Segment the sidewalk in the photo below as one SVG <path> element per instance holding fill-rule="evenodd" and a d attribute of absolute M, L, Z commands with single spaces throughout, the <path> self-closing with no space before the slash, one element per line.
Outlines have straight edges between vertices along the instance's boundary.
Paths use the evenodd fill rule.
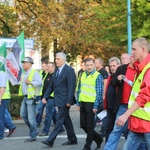
<path fill-rule="evenodd" d="M 17 119 L 19 120 L 12 120 L 14 124 L 24 124 L 24 121 L 21 119 Z"/>

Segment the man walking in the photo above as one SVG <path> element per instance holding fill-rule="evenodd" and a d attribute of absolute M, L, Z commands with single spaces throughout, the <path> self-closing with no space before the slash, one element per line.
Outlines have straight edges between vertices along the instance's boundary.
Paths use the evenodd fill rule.
<path fill-rule="evenodd" d="M 109 135 L 113 129 L 116 116 L 116 112 L 114 112 L 113 107 L 114 109 L 114 104 L 116 96 L 116 87 L 112 86 L 111 83 L 112 78 L 114 75 L 117 69 L 120 65 L 120 61 L 119 58 L 115 57 L 113 57 L 109 59 L 109 64 L 111 72 L 111 74 L 108 78 L 106 88 L 106 95 L 104 101 L 104 109 L 107 109 L 106 124 L 106 130 L 105 141 L 107 142 Z"/>
<path fill-rule="evenodd" d="M 49 94 L 49 97 L 47 101 L 43 100 L 42 102 L 46 107 L 46 113 L 44 121 L 44 127 L 41 134 L 38 135 L 40 136 L 47 136 L 49 132 L 51 124 L 51 122 L 54 116 L 56 120 L 57 113 L 54 103 L 54 94 L 53 92 L 50 96 Z M 52 79 L 54 75 L 55 67 L 55 63 L 53 62 L 48 62 L 47 67 L 47 74 L 45 78 L 44 83 L 42 90 L 42 96 L 43 96 L 47 89 L 47 88 L 52 81 Z M 66 131 L 63 128 L 63 126 L 61 130 L 62 131 Z M 56 111 L 55 113 L 54 115 L 54 111 Z"/>
<path fill-rule="evenodd" d="M 92 141 L 95 141 L 97 145 L 98 146 L 94 149 L 97 150 L 101 147 L 101 144 L 103 140 L 101 136 L 94 130 L 94 118 L 95 114 L 98 110 L 98 106 L 101 101 L 102 103 L 103 95 L 103 77 L 95 70 L 94 59 L 92 58 L 87 58 L 85 61 L 86 71 L 82 74 L 80 82 L 78 89 L 77 108 L 79 109 L 80 107 L 80 125 L 81 127 L 87 134 L 86 142 L 83 149 L 81 150 L 90 150 L 91 148 Z"/>
<path fill-rule="evenodd" d="M 36 107 L 36 112 L 37 110 L 36 115 L 37 128 L 40 128 L 41 126 L 42 119 L 43 113 L 45 106 L 42 102 L 41 98 L 42 99 L 41 95 L 42 97 L 42 87 L 41 90 L 39 97 L 40 95 L 38 103 Z M 40 71 L 40 75 L 42 79 L 43 82 L 43 84 L 47 75 L 47 67 L 48 61 L 46 60 L 44 61 L 42 61 L 42 70 Z"/>
<path fill-rule="evenodd" d="M 24 96 L 21 106 L 20 113 L 21 118 L 22 118 L 29 128 L 30 132 L 29 133 L 29 138 L 24 141 L 27 142 L 32 142 L 36 141 L 37 130 L 36 125 L 36 111 L 35 96 L 36 87 L 42 86 L 42 80 L 39 73 L 36 71 L 32 69 L 33 59 L 30 57 L 25 57 L 22 62 L 22 66 L 25 71 L 25 74 L 22 74 L 22 78 L 19 89 L 19 94 L 20 96 Z"/>
<path fill-rule="evenodd" d="M 13 125 L 11 117 L 8 112 L 7 107 L 10 101 L 10 97 L 9 84 L 7 77 L 7 75 L 4 68 L 4 65 L 1 61 L 0 63 L 0 80 L 1 78 L 0 85 L 0 139 L 3 139 L 4 137 L 4 127 L 8 128 L 9 130 L 8 138 L 11 135 L 16 128 L 14 124 Z"/>
<path fill-rule="evenodd" d="M 126 143 L 125 144 L 123 148 L 123 150 L 130 150 L 134 148 L 134 150 L 138 150 L 139 146 L 142 142 L 144 139 L 146 142 L 148 150 L 150 150 L 150 84 L 149 80 L 150 74 L 150 49 L 148 41 L 144 38 L 139 38 L 135 40 L 134 39 L 132 46 L 132 54 L 135 60 L 139 62 L 137 66 L 137 72 L 135 80 L 132 89 L 128 104 L 129 109 L 122 115 L 121 115 L 115 123 L 119 126 L 124 126 L 129 117 L 129 122 L 128 129 L 129 127 L 129 132 Z"/>
<path fill-rule="evenodd" d="M 98 72 L 103 76 L 103 100 L 104 100 L 105 95 L 106 91 L 106 89 L 107 79 L 109 75 L 108 74 L 104 67 L 104 60 L 101 58 L 96 58 L 95 61 L 95 67 Z M 106 117 L 105 117 L 100 121 L 102 121 L 102 125 L 101 128 L 100 133 L 104 138 L 106 131 Z M 103 101 L 99 104 L 98 112 L 96 113 L 100 113 L 103 109 Z M 96 119 L 95 123 L 99 120 L 97 116 Z"/>
<path fill-rule="evenodd" d="M 64 145 L 73 145 L 77 144 L 77 138 L 75 134 L 71 118 L 69 112 L 71 105 L 73 105 L 75 102 L 74 96 L 76 83 L 76 78 L 75 74 L 74 69 L 66 64 L 66 56 L 64 53 L 60 52 L 56 54 L 56 58 L 55 59 L 57 68 L 55 72 L 54 71 L 54 76 L 53 81 L 49 86 L 46 92 L 43 97 L 42 101 L 46 101 L 51 93 L 54 92 L 54 100 L 55 104 L 58 108 L 58 110 L 56 124 L 53 131 L 52 131 L 50 135 L 47 139 L 46 141 L 40 141 L 44 144 L 50 146 L 48 147 L 53 147 L 54 142 L 61 129 L 63 125 L 65 126 L 67 133 L 68 142 L 61 144 Z"/>
<path fill-rule="evenodd" d="M 132 83 L 134 79 L 135 73 L 136 72 L 134 66 L 133 67 L 134 59 L 132 55 L 130 58 L 130 62 L 129 64 L 125 64 L 118 67 L 116 72 L 114 76 L 111 81 L 111 84 L 116 87 L 117 87 L 116 98 L 114 102 L 114 109 L 113 107 L 114 112 L 117 112 L 116 117 L 116 119 L 126 111 L 128 107 L 128 102 L 131 91 L 132 85 L 128 83 L 130 83 Z M 123 127 L 119 127 L 114 124 L 114 126 L 113 130 L 110 134 L 107 142 L 104 148 L 104 150 L 109 150 L 111 146 L 111 150 L 115 150 L 117 149 L 117 145 L 119 142 L 120 136 L 121 138 L 122 133 L 124 134 L 125 138 L 127 138 L 128 132 L 128 124 L 126 121 L 126 123 Z M 129 80 L 131 82 L 127 83 L 125 79 L 125 78 Z"/>

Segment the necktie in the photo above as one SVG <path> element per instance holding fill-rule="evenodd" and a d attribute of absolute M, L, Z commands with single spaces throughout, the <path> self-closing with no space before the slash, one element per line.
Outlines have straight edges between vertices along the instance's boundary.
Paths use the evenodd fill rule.
<path fill-rule="evenodd" d="M 58 78 L 60 70 L 59 71 L 59 67 L 56 73 L 56 78 Z"/>

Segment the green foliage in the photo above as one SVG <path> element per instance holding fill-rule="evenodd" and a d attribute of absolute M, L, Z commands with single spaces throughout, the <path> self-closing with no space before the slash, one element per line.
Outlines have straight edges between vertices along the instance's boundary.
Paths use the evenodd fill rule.
<path fill-rule="evenodd" d="M 28 39 L 28 37 L 35 38 L 35 49 L 40 47 L 41 45 L 42 49 L 42 57 L 46 57 L 48 54 L 49 48 L 52 41 L 55 41 L 54 48 L 55 46 L 54 53 L 61 51 L 68 53 L 68 61 L 73 61 L 78 55 L 82 55 L 83 58 L 89 55 L 93 55 L 96 57 L 101 57 L 106 60 L 113 56 L 120 56 L 122 52 L 127 52 L 127 43 L 128 39 L 127 34 L 127 1 L 117 0 L 106 0 L 108 1 L 100 0 L 66 0 L 63 2 L 57 2 L 53 0 L 43 0 L 45 1 L 37 0 L 26 0 L 22 1 L 18 0 L 15 0 L 15 7 L 6 6 L 4 7 L 1 6 L 0 12 L 2 12 L 0 16 L 1 21 L 0 23 L 1 31 L 1 35 L 6 36 L 10 36 L 12 32 L 16 33 L 23 29 L 25 31 L 25 35 Z M 150 1 L 146 0 L 131 0 L 131 8 L 132 16 L 131 14 L 132 28 L 132 38 L 133 40 L 138 37 L 143 36 L 150 39 L 150 9 Z M 5 24 L 1 22 L 4 20 Z"/>
<path fill-rule="evenodd" d="M 9 84 L 10 86 L 11 99 L 9 105 L 9 111 L 12 117 L 16 117 L 15 118 L 20 116 L 20 111 L 21 103 L 23 99 L 23 97 L 18 96 L 19 85 L 11 86 L 13 85 Z"/>
<path fill-rule="evenodd" d="M 12 117 L 19 117 L 20 115 L 20 109 L 23 98 L 24 97 L 21 97 L 15 94 L 11 94 L 11 100 L 9 106 L 9 111 Z"/>
<path fill-rule="evenodd" d="M 17 23 L 17 17 L 18 17 L 16 12 L 14 8 L 10 6 L 6 5 L 4 5 L 0 4 L 0 36 L 5 37 L 11 37 L 15 35 L 17 35 L 17 33 L 18 27 L 16 23 Z"/>

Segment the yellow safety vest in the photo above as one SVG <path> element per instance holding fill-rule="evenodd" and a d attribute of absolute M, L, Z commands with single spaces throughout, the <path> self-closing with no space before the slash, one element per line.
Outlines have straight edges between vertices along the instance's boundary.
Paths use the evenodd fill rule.
<path fill-rule="evenodd" d="M 75 90 L 77 93 L 78 89 L 80 83 L 81 77 L 83 73 L 84 72 L 80 73 L 78 78 L 77 81 L 76 90 Z"/>
<path fill-rule="evenodd" d="M 42 93 L 44 82 L 48 74 L 47 72 L 42 80 L 43 85 L 42 86 L 40 91 L 40 95 L 41 97 Z M 52 97 L 54 97 L 54 92 L 53 92 L 49 95 Z M 42 75 L 43 71 L 41 69 L 40 74 L 40 75 L 42 79 Z"/>
<path fill-rule="evenodd" d="M 128 105 L 129 108 L 132 106 L 135 101 L 136 97 L 137 97 L 139 92 L 140 92 L 140 87 L 143 81 L 144 76 L 148 68 L 149 70 L 150 66 L 150 63 L 148 63 L 144 68 L 138 77 L 133 85 L 129 100 Z M 144 120 L 150 121 L 150 102 L 149 102 L 145 104 L 144 108 L 140 108 L 135 111 L 132 115 L 133 116 L 138 117 L 136 118 L 140 118 Z"/>
<path fill-rule="evenodd" d="M 10 99 L 10 95 L 9 82 L 7 81 L 6 85 L 5 92 L 2 97 L 3 101 L 5 99 Z"/>
<path fill-rule="evenodd" d="M 96 84 L 96 80 L 98 76 L 100 73 L 96 71 L 95 70 L 94 74 L 91 74 L 87 76 L 85 71 L 84 73 L 83 71 L 82 77 L 81 75 L 81 79 L 80 83 L 81 81 L 80 85 L 81 83 L 80 87 L 79 102 L 93 102 L 94 104 L 96 97 L 96 88 L 95 90 Z"/>
<path fill-rule="evenodd" d="M 42 93 L 43 87 L 45 79 L 48 74 L 47 72 L 42 80 L 42 86 L 40 92 L 39 96 L 40 95 L 41 97 Z M 42 79 L 42 75 L 43 71 L 40 71 L 40 75 Z"/>
<path fill-rule="evenodd" d="M 29 84 L 27 90 L 27 94 L 28 92 L 27 98 L 30 99 L 35 97 L 35 90 L 33 86 Z M 29 75 L 28 78 L 31 82 L 32 82 L 34 74 L 36 71 L 37 70 L 31 70 Z M 23 95 L 22 90 L 22 82 L 20 83 L 19 92 L 19 96 L 22 96 Z"/>

